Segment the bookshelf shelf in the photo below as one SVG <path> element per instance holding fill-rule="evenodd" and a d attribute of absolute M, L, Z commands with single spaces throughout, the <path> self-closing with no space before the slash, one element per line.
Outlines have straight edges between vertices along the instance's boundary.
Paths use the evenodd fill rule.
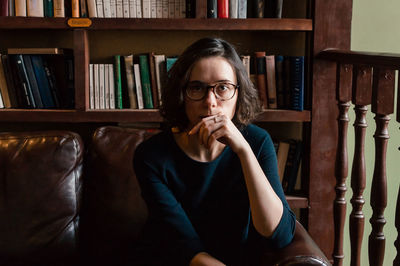
<path fill-rule="evenodd" d="M 163 120 L 157 109 L 139 110 L 132 109 L 110 110 L 89 110 L 85 111 L 73 110 L 65 110 L 33 109 L 2 109 L 0 112 L 0 122 L 69 122 L 73 123 L 92 122 L 162 122 Z M 310 111 L 302 111 L 302 112 L 286 110 L 265 110 L 257 117 L 257 122 L 306 122 L 310 121 Z"/>
<path fill-rule="evenodd" d="M 249 19 L 204 19 L 200 18 L 192 19 L 149 19 L 105 18 L 93 18 L 91 26 L 86 29 L 91 30 L 225 30 L 235 30 L 240 31 L 255 30 L 266 31 L 270 30 L 277 31 L 313 31 L 312 20 L 308 19 L 272 19 L 268 18 L 260 19 L 251 18 Z M 24 17 L 0 17 L 0 29 L 61 29 L 70 30 L 74 29 L 67 25 L 68 18 L 46 18 Z"/>

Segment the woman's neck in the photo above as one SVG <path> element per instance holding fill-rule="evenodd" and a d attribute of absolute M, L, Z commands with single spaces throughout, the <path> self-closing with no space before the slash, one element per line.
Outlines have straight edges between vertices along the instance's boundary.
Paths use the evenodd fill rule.
<path fill-rule="evenodd" d="M 224 149 L 226 145 L 222 143 L 217 141 L 209 148 L 200 143 L 198 136 L 198 134 L 192 135 L 188 135 L 187 132 L 180 132 L 178 133 L 173 133 L 174 138 L 180 148 L 184 151 L 186 155 L 193 159 L 197 161 L 204 162 L 209 162 L 214 160 L 221 154 Z"/>

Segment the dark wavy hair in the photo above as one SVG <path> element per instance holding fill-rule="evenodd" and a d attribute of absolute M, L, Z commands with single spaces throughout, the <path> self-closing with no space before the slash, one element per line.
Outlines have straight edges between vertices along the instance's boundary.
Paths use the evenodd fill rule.
<path fill-rule="evenodd" d="M 261 109 L 257 91 L 249 78 L 246 70 L 240 58 L 235 49 L 231 44 L 224 40 L 215 38 L 204 38 L 197 41 L 191 45 L 181 54 L 168 73 L 167 81 L 162 93 L 162 104 L 160 108 L 160 112 L 169 127 L 178 127 L 181 131 L 185 130 L 188 124 L 188 120 L 184 106 L 184 94 L 186 86 L 189 80 L 192 69 L 196 62 L 203 58 L 218 56 L 225 58 L 231 65 L 234 69 L 239 87 L 238 92 L 238 98 L 236 106 L 235 114 L 232 120 L 235 125 L 240 128 L 250 123 Z"/>

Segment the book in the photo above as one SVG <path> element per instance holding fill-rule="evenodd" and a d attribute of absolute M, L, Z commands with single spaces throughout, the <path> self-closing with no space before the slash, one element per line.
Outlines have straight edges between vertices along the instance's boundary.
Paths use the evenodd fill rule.
<path fill-rule="evenodd" d="M 280 141 L 278 142 L 277 153 L 278 171 L 281 183 L 282 183 L 284 175 L 286 164 L 290 146 L 290 143 L 286 141 Z"/>
<path fill-rule="evenodd" d="M 166 80 L 166 59 L 165 55 L 154 55 L 155 67 L 155 74 L 156 78 L 157 90 L 159 102 L 159 107 L 162 103 L 162 87 Z"/>
<path fill-rule="evenodd" d="M 264 52 L 255 52 L 255 60 L 256 80 L 257 88 L 259 92 L 259 95 L 263 108 L 267 109 L 268 107 L 267 91 L 266 78 L 266 56 L 265 58 L 266 53 Z"/>
<path fill-rule="evenodd" d="M 129 0 L 122 0 L 123 16 L 123 18 L 128 18 L 130 17 L 129 10 Z"/>
<path fill-rule="evenodd" d="M 299 111 L 304 111 L 304 56 L 290 56 L 290 99 L 291 109 Z"/>
<path fill-rule="evenodd" d="M 282 182 L 282 186 L 285 193 L 290 194 L 294 192 L 294 188 L 297 181 L 298 172 L 302 154 L 302 142 L 298 140 L 291 140 L 289 149 L 283 178 Z"/>
<path fill-rule="evenodd" d="M 80 0 L 80 17 L 85 18 L 89 17 L 88 16 L 87 4 L 87 0 Z"/>
<path fill-rule="evenodd" d="M 180 0 L 180 18 L 186 18 L 186 0 Z"/>
<path fill-rule="evenodd" d="M 104 64 L 97 64 L 99 65 L 98 69 L 99 77 L 99 108 L 101 109 L 105 109 L 105 75 Z"/>
<path fill-rule="evenodd" d="M 22 56 L 26 70 L 30 86 L 32 93 L 34 103 L 35 101 L 36 108 L 40 108 L 40 109 L 44 108 L 44 107 L 39 89 L 39 88 L 36 77 L 34 72 L 34 68 L 32 64 L 31 56 L 29 55 L 22 55 Z"/>
<path fill-rule="evenodd" d="M 155 0 L 150 0 L 150 17 L 153 18 L 157 18 L 157 1 Z"/>
<path fill-rule="evenodd" d="M 109 77 L 109 66 L 108 64 L 104 64 L 104 95 L 105 109 L 110 109 L 110 94 Z"/>
<path fill-rule="evenodd" d="M 7 0 L 0 0 L 0 16 L 9 16 L 9 1 Z"/>
<path fill-rule="evenodd" d="M 196 1 L 194 0 L 186 0 L 186 18 L 195 18 L 196 16 L 195 11 L 196 13 L 196 8 L 195 10 L 196 5 Z"/>
<path fill-rule="evenodd" d="M 116 18 L 117 16 L 116 4 L 116 0 L 110 0 L 110 4 L 111 16 L 112 18 Z M 131 16 L 131 11 L 130 14 Z"/>
<path fill-rule="evenodd" d="M 142 10 L 142 1 L 140 0 L 136 0 L 136 18 L 141 18 L 143 17 Z"/>
<path fill-rule="evenodd" d="M 2 66 L 4 71 L 4 73 L 6 80 L 8 92 L 8 94 L 10 101 L 11 107 L 14 108 L 18 107 L 18 102 L 16 90 L 14 86 L 14 79 L 13 77 L 9 59 L 8 56 L 9 55 L 1 55 Z"/>
<path fill-rule="evenodd" d="M 166 67 L 167 73 L 169 72 L 173 65 L 177 60 L 179 58 L 175 57 L 167 57 L 166 60 Z"/>
<path fill-rule="evenodd" d="M 27 7 L 27 16 L 30 17 L 44 17 L 44 4 L 43 0 L 28 0 L 26 1 Z"/>
<path fill-rule="evenodd" d="M 6 108 L 5 107 L 3 102 L 3 98 L 0 90 L 0 109 Z"/>
<path fill-rule="evenodd" d="M 282 12 L 283 0 L 265 0 L 265 12 L 264 10 L 265 17 L 270 18 L 281 18 L 282 16 Z"/>
<path fill-rule="evenodd" d="M 44 108 L 48 108 L 59 107 L 57 97 L 54 98 L 53 94 L 52 94 L 49 82 L 48 77 L 46 74 L 45 66 L 44 65 L 42 56 L 38 55 L 31 55 L 31 59 L 33 68 L 34 71 L 43 105 Z"/>
<path fill-rule="evenodd" d="M 109 18 L 113 17 L 111 15 L 111 4 L 110 0 L 103 0 L 103 6 L 104 18 Z"/>
<path fill-rule="evenodd" d="M 168 11 L 169 5 L 169 1 L 167 0 L 161 0 L 162 12 L 162 18 L 168 18 L 169 14 L 169 9 Z"/>
<path fill-rule="evenodd" d="M 135 90 L 135 82 L 133 70 L 133 55 L 126 55 L 128 56 L 123 56 L 124 60 L 125 68 L 126 81 L 128 94 L 130 106 L 131 109 L 136 109 L 138 108 L 136 91 Z"/>
<path fill-rule="evenodd" d="M 266 63 L 266 75 L 267 91 L 268 107 L 272 109 L 276 109 L 277 107 L 276 85 L 275 60 L 275 56 L 273 55 L 268 55 L 265 57 Z"/>
<path fill-rule="evenodd" d="M 115 55 L 114 58 L 114 73 L 115 93 L 115 105 L 116 109 L 121 109 L 123 108 L 122 101 L 122 93 L 121 74 L 120 59 L 120 55 Z"/>
<path fill-rule="evenodd" d="M 217 0 L 207 0 L 207 17 L 210 18 L 217 18 L 217 9 L 218 5 L 217 4 Z"/>
<path fill-rule="evenodd" d="M 250 77 L 250 56 L 248 55 L 243 55 L 240 57 L 245 68 L 247 73 L 248 77 Z"/>
<path fill-rule="evenodd" d="M 14 0 L 8 0 L 8 16 L 15 16 L 15 4 Z"/>
<path fill-rule="evenodd" d="M 10 98 L 8 90 L 9 90 L 8 87 L 6 79 L 6 74 L 4 70 L 3 64 L 3 60 L 1 54 L 0 56 L 0 91 L 2 95 L 3 103 L 4 107 L 6 108 L 10 108 L 12 107 Z"/>
<path fill-rule="evenodd" d="M 247 0 L 238 0 L 238 18 L 243 19 L 247 18 Z"/>
<path fill-rule="evenodd" d="M 87 0 L 88 14 L 90 18 L 96 18 L 97 16 L 97 8 L 96 1 L 94 0 Z"/>
<path fill-rule="evenodd" d="M 151 90 L 150 77 L 149 66 L 148 59 L 147 55 L 139 55 L 139 59 L 140 75 L 142 83 L 142 89 L 144 104 L 144 108 L 149 109 L 155 108 L 153 106 L 152 94 Z"/>
<path fill-rule="evenodd" d="M 254 8 L 253 12 L 253 16 L 256 18 L 264 18 L 265 12 L 265 1 L 267 0 L 254 0 L 254 3 L 253 8 Z"/>
<path fill-rule="evenodd" d="M 74 18 L 78 18 L 80 17 L 79 0 L 71 0 L 72 17 Z"/>
<path fill-rule="evenodd" d="M 122 18 L 124 17 L 123 14 L 124 16 L 123 11 L 123 1 L 121 0 L 116 0 L 116 17 L 118 18 Z"/>
<path fill-rule="evenodd" d="M 9 57 L 11 58 L 9 59 L 13 61 L 13 65 L 15 68 L 15 74 L 14 78 L 18 76 L 17 81 L 17 86 L 19 87 L 21 103 L 21 106 L 27 108 L 35 108 L 35 103 L 33 102 L 33 98 L 32 93 L 29 87 L 29 83 L 25 67 L 23 61 L 22 55 L 13 55 Z"/>
<path fill-rule="evenodd" d="M 168 0 L 168 18 L 175 18 L 175 0 L 170 0 Z M 178 0 L 176 0 L 176 1 L 180 1 Z"/>
<path fill-rule="evenodd" d="M 138 105 L 138 109 L 143 109 L 144 107 L 143 99 L 142 88 L 141 83 L 142 85 L 140 74 L 140 69 L 139 64 L 134 64 L 134 73 L 135 81 L 136 87 L 135 85 L 136 90 L 137 100 Z"/>
<path fill-rule="evenodd" d="M 156 18 L 161 18 L 163 17 L 162 12 L 163 14 L 162 5 L 163 0 L 162 2 L 162 0 L 158 0 L 157 2 L 156 0 Z"/>
<path fill-rule="evenodd" d="M 136 18 L 137 14 L 136 5 L 136 1 L 138 0 L 129 0 L 129 12 L 130 18 Z"/>
<path fill-rule="evenodd" d="M 72 54 L 72 50 L 60 48 L 45 48 L 41 47 L 43 48 L 8 48 L 7 51 L 8 54 Z"/>
<path fill-rule="evenodd" d="M 26 17 L 27 15 L 27 5 L 25 0 L 15 0 L 15 16 L 19 16 Z"/>
<path fill-rule="evenodd" d="M 100 83 L 99 68 L 99 64 L 94 64 L 94 70 L 93 68 L 94 76 L 93 74 L 94 80 L 94 108 L 96 109 L 100 109 Z"/>
<path fill-rule="evenodd" d="M 95 109 L 95 103 L 94 86 L 94 64 L 89 64 L 89 109 Z"/>
<path fill-rule="evenodd" d="M 53 0 L 44 0 L 44 16 L 47 17 L 54 17 L 54 13 Z"/>
<path fill-rule="evenodd" d="M 155 71 L 155 65 L 154 52 L 150 52 L 148 56 L 149 62 L 150 80 L 152 95 L 153 104 L 153 108 L 158 108 L 159 106 L 158 92 L 156 80 Z"/>
<path fill-rule="evenodd" d="M 229 18 L 238 18 L 238 12 L 239 4 L 239 0 L 229 0 Z"/>
<path fill-rule="evenodd" d="M 110 109 L 115 109 L 115 89 L 114 72 L 114 66 L 113 64 L 109 64 L 109 68 L 108 66 L 109 72 L 109 78 L 110 96 Z"/>
<path fill-rule="evenodd" d="M 64 0 L 53 0 L 54 13 L 54 17 L 65 17 L 65 11 Z"/>
<path fill-rule="evenodd" d="M 96 3 L 97 17 L 100 18 L 104 18 L 104 11 L 103 4 L 103 0 L 96 0 L 95 3 Z"/>
<path fill-rule="evenodd" d="M 285 103 L 285 90 L 283 74 L 283 64 L 284 58 L 282 55 L 279 55 L 275 56 L 275 72 L 276 88 L 277 108 L 281 109 L 285 109 L 286 108 Z"/>
<path fill-rule="evenodd" d="M 291 79 L 291 75 L 290 56 L 286 56 L 284 58 L 283 65 L 283 69 L 284 89 L 284 96 L 285 108 L 290 109 L 291 103 L 290 104 L 291 99 L 291 95 L 290 97 L 291 92 L 290 87 Z"/>
<path fill-rule="evenodd" d="M 41 62 L 43 65 L 44 70 L 46 75 L 52 98 L 56 107 L 66 107 L 66 104 L 61 104 L 62 100 L 60 100 L 61 95 L 60 91 L 65 90 L 66 84 L 64 76 L 65 72 L 63 58 L 59 58 L 59 60 L 55 60 L 51 60 L 52 55 L 42 55 Z M 54 65 L 56 66 L 56 70 L 54 69 Z M 56 61 L 53 64 L 52 61 Z M 50 95 L 48 98 L 51 99 Z"/>
<path fill-rule="evenodd" d="M 229 0 L 217 0 L 217 17 L 220 18 L 229 18 Z"/>

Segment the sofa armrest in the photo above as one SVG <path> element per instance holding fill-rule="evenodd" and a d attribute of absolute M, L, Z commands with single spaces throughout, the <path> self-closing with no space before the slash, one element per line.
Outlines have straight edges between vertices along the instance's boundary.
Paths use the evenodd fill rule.
<path fill-rule="evenodd" d="M 279 249 L 267 249 L 263 250 L 261 256 L 259 265 L 263 266 L 272 265 L 280 266 L 311 265 L 321 265 L 326 266 L 331 265 L 326 257 L 316 244 L 312 239 L 308 233 L 301 224 L 297 220 L 296 225 L 295 234 L 292 242 L 287 246 L 283 248 Z"/>

